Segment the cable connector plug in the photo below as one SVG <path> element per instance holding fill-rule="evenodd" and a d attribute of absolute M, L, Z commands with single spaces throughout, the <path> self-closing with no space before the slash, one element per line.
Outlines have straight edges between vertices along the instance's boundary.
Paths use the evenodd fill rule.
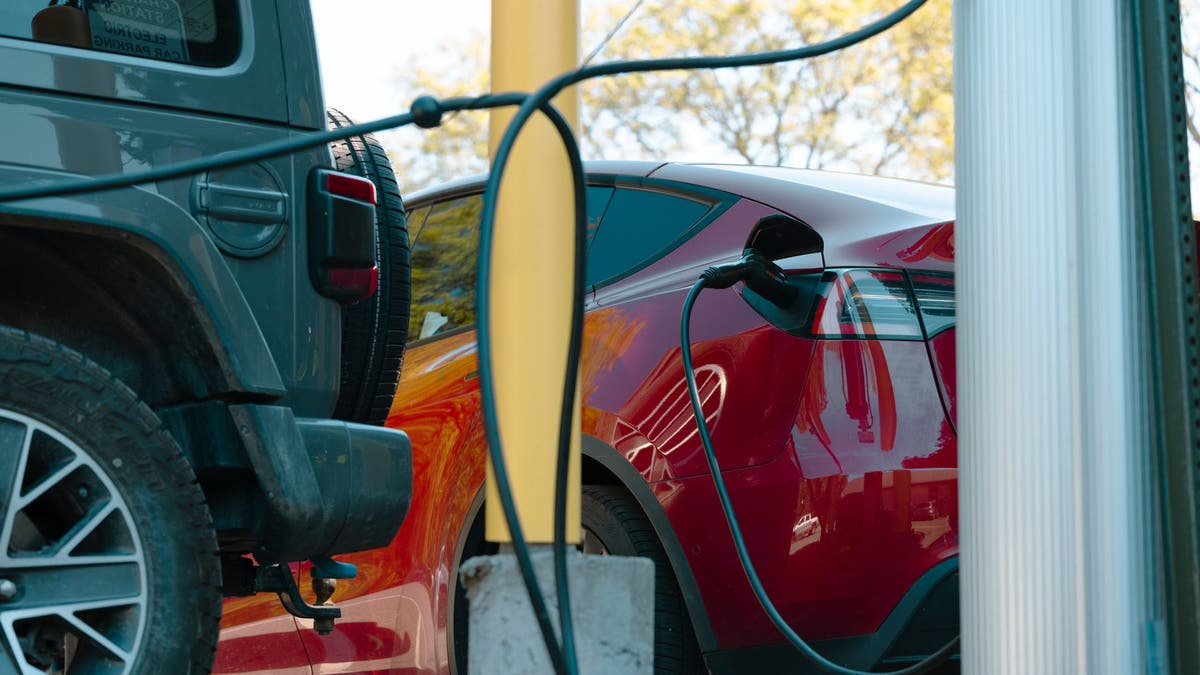
<path fill-rule="evenodd" d="M 435 97 L 426 95 L 418 97 L 414 100 L 410 107 L 410 113 L 412 114 L 414 123 L 423 128 L 433 128 L 438 127 L 441 123 L 443 112 L 441 104 Z"/>
<path fill-rule="evenodd" d="M 776 305 L 785 308 L 793 304 L 798 296 L 798 290 L 789 284 L 783 271 L 763 254 L 752 248 L 746 248 L 740 261 L 709 267 L 700 275 L 707 288 L 727 288 L 739 281 L 743 281 L 749 289 Z"/>
<path fill-rule="evenodd" d="M 705 269 L 700 278 L 704 281 L 705 288 L 720 289 L 728 288 L 743 278 L 747 273 L 747 266 L 744 259 L 737 262 L 713 266 Z"/>

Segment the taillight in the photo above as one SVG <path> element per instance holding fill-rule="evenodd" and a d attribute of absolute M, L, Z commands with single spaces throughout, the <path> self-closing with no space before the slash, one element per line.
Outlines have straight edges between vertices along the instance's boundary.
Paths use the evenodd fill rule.
<path fill-rule="evenodd" d="M 916 272 L 910 272 L 910 278 L 915 298 L 923 323 L 926 337 L 931 338 L 955 325 L 956 303 L 953 275 Z"/>
<path fill-rule="evenodd" d="M 922 340 L 921 324 L 913 298 L 909 291 L 905 273 L 901 271 L 862 269 L 825 271 L 820 288 L 820 296 L 810 321 L 810 335 L 823 338 L 866 338 L 908 340 Z"/>
<path fill-rule="evenodd" d="M 327 272 L 331 285 L 345 292 L 348 298 L 363 299 L 371 296 L 377 291 L 379 276 L 378 265 L 370 268 L 332 268 Z"/>
<path fill-rule="evenodd" d="M 828 270 L 816 273 L 788 275 L 788 282 L 799 292 L 796 301 L 782 308 L 766 300 L 747 287 L 742 292 L 749 304 L 773 325 L 795 335 L 828 339 L 861 339 L 916 340 L 929 339 L 955 325 L 955 308 L 954 275 L 934 272 L 857 268 Z"/>
<path fill-rule="evenodd" d="M 310 180 L 308 214 L 308 248 L 310 276 L 318 293 L 346 303 L 356 302 L 372 295 L 378 287 L 378 272 L 376 255 L 375 186 L 372 181 L 357 176 L 324 169 L 315 169 Z"/>
<path fill-rule="evenodd" d="M 343 173 L 330 172 L 326 174 L 326 188 L 331 194 L 367 202 L 373 205 L 377 204 L 376 188 L 373 182 L 361 177 Z"/>

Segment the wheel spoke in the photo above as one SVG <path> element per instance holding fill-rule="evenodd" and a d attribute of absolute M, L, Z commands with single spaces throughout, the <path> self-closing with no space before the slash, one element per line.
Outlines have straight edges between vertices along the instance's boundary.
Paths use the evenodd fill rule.
<path fill-rule="evenodd" d="M 15 503 L 20 487 L 29 449 L 32 433 L 26 425 L 6 418 L 0 418 L 0 558 L 8 551 L 12 513 L 20 509 Z"/>
<path fill-rule="evenodd" d="M 41 557 L 35 556 L 16 556 L 7 558 L 0 569 L 8 568 L 26 568 L 35 566 L 47 569 L 53 569 L 122 564 L 140 565 L 143 559 L 136 554 L 88 555 L 71 556 L 59 554 L 54 556 Z"/>
<path fill-rule="evenodd" d="M 20 589 L 19 596 L 4 604 L 4 609 L 25 616 L 61 614 L 90 609 L 125 606 L 141 603 L 143 597 L 138 561 L 130 560 L 123 562 L 114 562 L 17 568 L 5 571 L 5 575 L 12 577 Z M 103 557 L 91 556 L 92 560 Z"/>
<path fill-rule="evenodd" d="M 115 457 L 113 447 L 81 448 L 75 426 L 83 421 L 50 413 L 46 420 L 0 406 L 0 675 L 43 675 L 49 669 L 126 674 L 135 667 L 147 630 L 150 598 L 146 559 L 134 512 L 124 498 L 121 480 L 137 472 L 119 471 L 124 457 Z M 102 434 L 97 436 L 99 444 L 121 443 Z"/>
<path fill-rule="evenodd" d="M 97 527 L 101 524 L 117 509 L 116 501 L 109 501 L 106 505 L 94 513 L 89 514 L 75 526 L 67 539 L 57 547 L 57 556 L 70 556 L 71 552 L 93 533 Z"/>
<path fill-rule="evenodd" d="M 77 468 L 83 464 L 83 460 L 78 456 L 41 481 L 26 494 L 22 495 L 17 494 L 13 500 L 14 511 L 31 503 L 73 472 Z"/>
<path fill-rule="evenodd" d="M 0 672 L 6 675 L 10 673 L 34 673 L 39 672 L 30 668 L 25 664 L 18 644 L 15 635 L 7 625 L 0 625 Z"/>
<path fill-rule="evenodd" d="M 119 659 L 124 662 L 129 663 L 131 654 L 114 643 L 109 639 L 73 614 L 67 613 L 63 613 L 59 615 L 95 644 Z"/>

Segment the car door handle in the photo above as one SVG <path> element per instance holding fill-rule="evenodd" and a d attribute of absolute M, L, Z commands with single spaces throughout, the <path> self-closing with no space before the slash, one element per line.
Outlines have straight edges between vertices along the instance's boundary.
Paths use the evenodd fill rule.
<path fill-rule="evenodd" d="M 287 215 L 287 199 L 285 194 L 275 190 L 208 183 L 199 187 L 198 211 L 217 219 L 271 225 L 283 223 Z"/>

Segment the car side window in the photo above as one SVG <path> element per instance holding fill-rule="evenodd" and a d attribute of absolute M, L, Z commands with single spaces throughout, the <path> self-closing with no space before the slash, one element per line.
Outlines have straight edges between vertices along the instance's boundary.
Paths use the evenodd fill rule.
<path fill-rule="evenodd" d="M 475 321 L 476 269 L 478 250 L 478 233 L 482 202 L 482 195 L 471 195 L 433 205 L 415 237 L 412 247 L 412 296 L 409 335 L 412 340 L 423 339 L 458 328 L 472 325 Z"/>
<path fill-rule="evenodd" d="M 412 282 L 412 299 L 409 332 L 410 341 L 423 339 L 475 324 L 475 287 L 478 252 L 478 233 L 482 208 L 482 195 L 472 195 L 416 209 L 410 214 L 408 222 L 411 242 Z M 614 188 L 605 186 L 588 186 L 587 194 L 588 241 L 590 241 L 608 205 Z"/>
<path fill-rule="evenodd" d="M 408 213 L 406 220 L 408 235 L 410 242 L 414 242 L 418 237 L 422 227 L 431 207 L 426 206 L 414 210 Z"/>
<path fill-rule="evenodd" d="M 652 259 L 681 237 L 702 217 L 709 211 L 711 204 L 677 195 L 639 189 L 617 188 L 612 196 L 591 244 L 588 255 L 588 285 L 599 284 L 623 275 Z"/>
<path fill-rule="evenodd" d="M 4 0 L 0 5 L 0 36 L 16 38 L 178 63 L 215 67 L 228 65 L 235 60 L 240 49 L 241 37 L 237 0 L 50 0 Z"/>

